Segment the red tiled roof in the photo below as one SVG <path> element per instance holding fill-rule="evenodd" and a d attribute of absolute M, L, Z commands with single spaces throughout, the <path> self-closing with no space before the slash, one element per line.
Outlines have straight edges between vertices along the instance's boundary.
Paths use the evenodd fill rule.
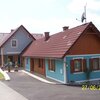
<path fill-rule="evenodd" d="M 3 41 L 5 37 L 9 35 L 9 33 L 0 33 L 0 42 L 2 42 Z"/>
<path fill-rule="evenodd" d="M 43 34 L 37 34 L 39 33 L 35 34 L 37 33 L 32 33 L 33 36 L 36 40 L 44 37 Z"/>
<path fill-rule="evenodd" d="M 12 31 L 10 31 L 12 32 L 8 34 L 0 43 L 0 47 L 1 47 L 14 35 L 19 29 L 19 28 L 23 27 L 29 34 L 35 41 L 35 39 L 26 29 L 22 24 L 21 26 Z"/>
<path fill-rule="evenodd" d="M 80 36 L 88 27 L 91 23 L 92 25 L 92 22 L 89 23 L 88 23 L 72 28 L 67 30 L 63 32 L 60 32 L 56 34 L 50 36 L 50 37 L 46 42 L 44 38 L 34 41 L 24 53 L 23 56 L 36 57 L 44 57 L 42 58 L 47 57 L 47 58 L 49 57 L 60 58 L 64 57 L 65 54 L 71 47 Z"/>

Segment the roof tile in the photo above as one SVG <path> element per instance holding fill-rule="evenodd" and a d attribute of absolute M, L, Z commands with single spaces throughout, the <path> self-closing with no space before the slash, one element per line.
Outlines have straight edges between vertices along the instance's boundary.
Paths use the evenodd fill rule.
<path fill-rule="evenodd" d="M 45 41 L 45 39 L 43 38 L 37 40 L 32 43 L 29 47 L 24 53 L 23 56 L 38 57 L 48 57 L 46 58 L 51 57 L 62 58 L 66 52 L 66 51 L 70 50 L 69 49 L 79 37 L 91 22 L 89 23 L 88 23 L 72 28 L 67 30 L 63 32 L 60 32 L 56 34 L 50 36 L 49 40 Z"/>

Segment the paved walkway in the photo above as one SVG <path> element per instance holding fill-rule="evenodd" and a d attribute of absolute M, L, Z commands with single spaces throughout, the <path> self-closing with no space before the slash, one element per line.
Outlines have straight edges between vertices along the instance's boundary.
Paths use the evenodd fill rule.
<path fill-rule="evenodd" d="M 98 91 L 85 90 L 83 91 L 81 87 L 75 87 L 57 84 L 53 85 L 55 84 L 48 84 L 40 81 L 22 72 L 10 72 L 12 73 L 8 73 L 11 78 L 11 80 L 9 81 L 3 81 L 3 83 L 4 83 L 11 88 L 19 93 L 25 97 L 29 100 L 100 100 L 100 90 Z M 9 94 L 9 91 L 6 91 L 4 92 Z M 19 98 L 21 97 L 18 96 L 17 100 L 20 100 Z M 16 100 L 14 99 L 9 99 L 12 100 Z M 2 100 L 1 97 L 0 100 Z M 5 98 L 4 100 L 6 100 Z M 9 100 L 8 98 L 7 100 Z M 21 99 L 21 100 L 22 100 L 24 99 Z M 4 97 L 4 94 L 3 95 Z"/>
<path fill-rule="evenodd" d="M 9 87 L 0 81 L 0 100 L 29 100 L 27 99 L 23 96 Z"/>
<path fill-rule="evenodd" d="M 21 71 L 32 77 L 42 82 L 49 84 L 58 84 L 58 82 L 56 82 L 52 81 L 54 80 L 50 81 L 52 79 L 49 79 L 43 76 L 44 75 L 41 75 L 37 74 L 39 75 L 31 74 L 31 73 L 24 70 Z M 61 83 L 60 82 L 60 84 L 61 84 Z"/>

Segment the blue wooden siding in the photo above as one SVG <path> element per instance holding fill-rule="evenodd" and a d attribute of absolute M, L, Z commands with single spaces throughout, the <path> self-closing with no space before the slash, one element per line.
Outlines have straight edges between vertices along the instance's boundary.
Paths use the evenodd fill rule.
<path fill-rule="evenodd" d="M 87 63 L 87 67 L 89 68 L 90 67 L 89 64 L 89 59 L 93 57 L 98 57 L 99 59 L 100 55 L 100 54 L 96 55 L 84 55 L 72 56 L 68 56 L 66 57 L 67 67 L 67 74 L 66 72 L 67 76 L 67 80 L 68 82 L 73 81 L 82 81 L 87 80 L 86 75 L 86 73 L 84 72 L 71 73 L 70 70 L 70 66 L 71 68 L 70 63 L 70 61 L 74 58 L 82 58 L 86 59 Z M 90 80 L 96 79 L 100 78 L 100 70 L 98 71 L 92 71 L 90 74 Z"/>
<path fill-rule="evenodd" d="M 63 68 L 64 64 L 63 66 L 63 60 L 60 59 L 56 60 L 55 61 L 55 71 L 50 71 L 48 67 L 48 60 L 46 58 L 45 62 L 46 72 L 46 77 L 48 77 L 61 82 L 64 82 L 64 72 Z"/>
<path fill-rule="evenodd" d="M 31 58 L 27 57 L 25 59 L 25 69 L 26 71 L 30 71 L 30 59 Z"/>
<path fill-rule="evenodd" d="M 31 42 L 32 42 L 33 39 L 29 37 L 27 31 L 22 28 L 24 27 L 19 28 L 19 29 L 16 34 L 15 33 L 13 37 L 12 35 L 12 38 L 7 41 L 3 48 L 4 48 L 4 53 L 5 55 L 10 54 L 19 54 L 24 50 L 22 49 L 26 49 L 24 48 L 28 46 L 27 45 Z M 14 48 L 11 47 L 11 40 L 13 39 L 17 39 L 18 43 L 18 47 Z"/>

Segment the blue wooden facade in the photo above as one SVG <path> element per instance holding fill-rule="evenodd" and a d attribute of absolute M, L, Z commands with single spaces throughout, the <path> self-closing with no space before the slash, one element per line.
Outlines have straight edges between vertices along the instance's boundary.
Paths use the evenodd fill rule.
<path fill-rule="evenodd" d="M 53 71 L 49 70 L 48 65 L 48 59 L 45 60 L 46 73 L 46 77 L 56 80 L 60 82 L 64 83 L 64 67 L 63 69 L 64 64 L 63 61 L 64 63 L 63 59 L 54 59 L 55 61 L 55 71 Z"/>
<path fill-rule="evenodd" d="M 87 81 L 87 74 L 86 76 L 87 72 L 78 72 L 74 73 L 76 72 L 72 73 L 71 72 L 71 64 L 70 63 L 72 59 L 78 59 L 83 58 L 81 59 L 86 59 L 86 65 L 89 70 L 90 68 L 89 60 L 92 58 L 99 58 L 100 60 L 100 54 L 93 54 L 89 55 L 74 55 L 72 56 L 73 55 L 69 56 L 66 57 L 67 69 L 67 74 L 66 72 L 67 76 L 67 81 L 70 82 L 82 82 Z M 96 80 L 100 80 L 100 70 L 96 70 L 94 71 L 90 71 L 89 76 L 89 81 Z"/>

